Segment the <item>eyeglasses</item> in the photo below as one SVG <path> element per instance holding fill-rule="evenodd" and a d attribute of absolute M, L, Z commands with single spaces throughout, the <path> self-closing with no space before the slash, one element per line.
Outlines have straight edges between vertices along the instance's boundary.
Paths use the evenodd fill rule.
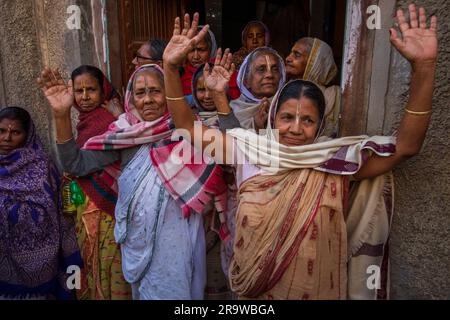
<path fill-rule="evenodd" d="M 155 63 L 161 60 L 156 60 L 150 57 L 146 57 L 141 55 L 138 53 L 137 52 L 134 56 L 134 57 L 139 64 L 140 60 L 139 59 L 143 60 L 147 60 L 153 63 Z"/>

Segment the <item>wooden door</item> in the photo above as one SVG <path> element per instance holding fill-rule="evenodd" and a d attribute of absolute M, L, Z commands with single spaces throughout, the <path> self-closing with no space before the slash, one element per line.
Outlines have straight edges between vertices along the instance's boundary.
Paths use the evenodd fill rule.
<path fill-rule="evenodd" d="M 122 74 L 122 83 L 126 86 L 129 78 L 134 70 L 134 66 L 132 63 L 134 56 L 140 46 L 151 38 L 159 38 L 169 40 L 173 32 L 173 25 L 175 17 L 183 15 L 184 9 L 184 0 L 120 0 L 119 5 L 120 42 L 121 46 Z"/>

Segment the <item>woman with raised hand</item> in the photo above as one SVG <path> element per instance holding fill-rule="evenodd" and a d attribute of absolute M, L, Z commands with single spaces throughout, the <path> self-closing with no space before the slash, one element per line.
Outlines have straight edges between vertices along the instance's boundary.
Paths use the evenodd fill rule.
<path fill-rule="evenodd" d="M 395 166 L 418 153 L 423 143 L 430 119 L 437 53 L 437 18 L 432 16 L 430 27 L 427 27 L 425 10 L 421 7 L 418 15 L 414 5 L 409 5 L 410 22 L 406 21 L 402 10 L 396 12 L 403 38 L 399 38 L 396 31 L 391 28 L 391 43 L 411 64 L 413 70 L 409 100 L 396 137 L 376 137 L 358 136 L 330 140 L 321 138 L 325 109 L 325 99 L 320 89 L 312 82 L 301 80 L 291 81 L 281 89 L 271 103 L 266 137 L 241 128 L 222 133 L 205 127 L 201 130 L 196 129 L 194 115 L 184 100 L 175 98 L 183 95 L 177 68 L 178 64 L 207 31 L 207 25 L 197 35 L 198 13 L 191 24 L 189 15 L 184 16 L 183 28 L 178 17 L 175 21 L 174 33 L 164 53 L 166 94 L 170 97 L 168 107 L 176 127 L 190 131 L 191 143 L 214 155 L 216 161 L 236 166 L 239 191 L 233 255 L 229 272 L 232 290 L 242 299 L 375 299 L 378 291 L 367 288 L 367 268 L 374 265 L 381 268 L 387 255 L 384 249 L 388 238 L 392 211 L 392 176 L 390 172 Z M 221 66 L 216 66 L 206 77 L 206 83 L 217 101 L 224 98 L 227 79 L 223 75 Z M 349 196 L 349 179 L 358 181 L 355 196 Z M 231 64 L 231 56 L 223 57 L 224 65 Z M 211 147 L 211 136 L 216 137 Z"/>
<path fill-rule="evenodd" d="M 220 233 L 223 240 L 228 237 L 223 214 L 226 209 L 226 188 L 220 167 L 200 157 L 186 140 L 172 139 L 174 128 L 167 106 L 163 71 L 158 65 L 144 65 L 137 69 L 130 79 L 125 96 L 125 113 L 102 135 L 90 139 L 81 151 L 72 137 L 70 110 L 73 103 L 72 87 L 65 84 L 61 77 L 52 73 L 42 81 L 42 88 L 52 109 L 56 125 L 58 153 L 65 171 L 77 176 L 85 176 L 120 160 L 122 172 L 118 180 L 118 199 L 115 210 L 115 240 L 121 245 L 123 274 L 125 278 L 132 286 L 133 299 L 145 300 L 188 299 L 203 299 L 206 279 L 205 260 L 206 250 L 202 214 L 207 207 L 214 206 L 221 217 Z M 192 156 L 187 159 L 180 158 L 180 149 L 185 151 L 184 156 Z"/>
<path fill-rule="evenodd" d="M 75 204 L 66 204 L 65 210 L 71 209 L 76 222 L 77 239 L 83 257 L 84 265 L 81 275 L 81 287 L 77 292 L 77 299 L 82 300 L 122 300 L 131 299 L 131 288 L 123 277 L 121 259 L 120 247 L 114 240 L 114 229 L 115 221 L 114 212 L 117 199 L 117 179 L 120 174 L 120 163 L 116 162 L 102 169 L 82 177 L 65 174 L 64 180 L 65 188 L 72 191 L 69 197 L 73 198 L 81 194 Z M 77 137 L 75 141 L 78 148 L 83 148 L 88 140 L 107 131 L 108 127 L 124 112 L 117 92 L 101 70 L 94 66 L 83 65 L 73 70 L 71 77 L 73 100 L 73 106 L 78 112 L 78 120 L 76 128 Z M 44 68 L 39 81 L 50 77 L 52 71 Z"/>

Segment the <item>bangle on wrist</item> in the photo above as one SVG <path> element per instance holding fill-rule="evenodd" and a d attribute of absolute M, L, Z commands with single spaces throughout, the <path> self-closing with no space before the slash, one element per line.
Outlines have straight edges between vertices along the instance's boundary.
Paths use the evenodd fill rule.
<path fill-rule="evenodd" d="M 169 101 L 181 101 L 185 100 L 185 96 L 177 97 L 173 98 L 175 97 L 170 97 L 166 96 L 166 100 Z"/>
<path fill-rule="evenodd" d="M 227 116 L 231 114 L 233 112 L 231 111 L 227 112 L 217 112 L 218 115 L 223 116 Z"/>
<path fill-rule="evenodd" d="M 427 111 L 414 111 L 410 110 L 407 108 L 405 108 L 405 111 L 409 114 L 419 116 L 427 115 L 431 113 L 432 111 L 431 109 Z"/>

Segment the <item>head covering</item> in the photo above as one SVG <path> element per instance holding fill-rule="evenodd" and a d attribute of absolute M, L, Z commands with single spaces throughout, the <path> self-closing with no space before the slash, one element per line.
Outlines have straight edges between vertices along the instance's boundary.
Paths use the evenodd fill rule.
<path fill-rule="evenodd" d="M 313 42 L 304 74 L 303 79 L 311 81 L 316 83 L 322 86 L 326 86 L 334 79 L 338 72 L 337 67 L 335 63 L 332 50 L 330 46 L 326 43 L 317 38 L 313 38 Z"/>
<path fill-rule="evenodd" d="M 119 95 L 110 82 L 100 69 L 90 66 L 90 67 L 98 70 L 98 73 L 101 73 L 103 77 L 103 87 L 101 87 L 103 99 L 94 110 L 87 112 L 81 110 L 76 101 L 74 101 L 74 106 L 79 112 L 78 123 L 76 128 L 78 134 L 76 142 L 79 147 L 82 147 L 89 138 L 105 132 L 109 125 L 116 120 L 114 116 L 101 105 L 106 102 L 119 97 Z"/>
<path fill-rule="evenodd" d="M 117 179 L 120 174 L 120 162 L 116 162 L 102 170 L 91 174 L 85 177 L 74 178 L 80 185 L 83 191 L 98 208 L 114 218 L 115 204 L 117 201 Z M 77 128 L 77 137 L 76 142 L 79 148 L 83 148 L 86 142 L 91 138 L 106 132 L 110 124 L 117 120 L 108 110 L 101 106 L 107 101 L 120 96 L 102 71 L 96 67 L 90 66 L 90 68 L 95 69 L 103 75 L 103 82 L 102 93 L 103 99 L 95 109 L 89 112 L 83 112 L 75 101 L 75 107 L 79 112 Z M 86 71 L 85 73 L 91 74 Z"/>
<path fill-rule="evenodd" d="M 237 83 L 241 93 L 240 99 L 233 100 L 230 104 L 236 117 L 239 121 L 242 127 L 246 129 L 254 129 L 254 124 L 253 119 L 259 109 L 259 106 L 263 99 L 256 98 L 245 85 L 245 79 L 255 55 L 261 52 L 267 52 L 273 54 L 278 59 L 280 75 L 280 79 L 278 89 L 286 82 L 286 74 L 284 62 L 277 52 L 271 48 L 266 47 L 262 47 L 256 49 L 246 57 L 239 71 L 237 78 Z"/>
<path fill-rule="evenodd" d="M 210 60 L 214 61 L 215 57 L 216 56 L 218 47 L 217 46 L 217 42 L 214 34 L 211 29 L 208 29 L 208 33 L 210 37 L 211 41 L 211 45 L 209 53 L 210 53 Z M 201 24 L 198 28 L 198 31 L 201 31 L 204 26 L 202 25 Z"/>
<path fill-rule="evenodd" d="M 340 104 L 340 94 L 341 90 L 338 85 L 328 86 L 332 80 L 336 77 L 338 70 L 334 60 L 333 53 L 331 47 L 326 43 L 317 38 L 313 38 L 313 42 L 304 74 L 303 79 L 314 82 L 322 91 L 324 95 L 326 103 L 326 108 L 325 112 L 326 118 L 325 129 L 324 133 L 328 136 L 332 136 L 337 135 Z"/>
<path fill-rule="evenodd" d="M 198 114 L 202 121 L 205 126 L 219 128 L 219 119 L 218 114 L 216 109 L 212 111 L 205 110 L 202 106 L 200 102 L 197 98 L 197 83 L 199 78 L 204 74 L 203 71 L 206 64 L 204 64 L 197 69 L 192 79 L 192 92 L 195 110 Z M 208 64 L 212 69 L 214 65 L 211 63 Z"/>
<path fill-rule="evenodd" d="M 274 127 L 275 116 L 279 107 L 279 100 L 289 82 L 279 90 L 271 102 L 271 106 L 269 112 L 268 123 L 265 136 L 259 135 L 253 132 L 239 128 L 227 131 L 228 134 L 237 140 L 237 145 L 251 163 L 260 167 L 265 171 L 271 174 L 293 169 L 312 168 L 316 170 L 337 174 L 346 175 L 351 175 L 356 173 L 365 161 L 363 150 L 370 150 L 381 156 L 389 156 L 395 152 L 395 137 L 376 136 L 372 137 L 364 136 L 347 137 L 331 140 L 325 137 L 318 138 L 316 143 L 300 146 L 289 146 L 279 143 L 277 133 Z M 303 80 L 292 80 L 295 81 L 305 81 Z"/>
<path fill-rule="evenodd" d="M 45 153 L 36 132 L 35 126 L 31 120 L 27 139 L 25 145 L 6 155 L 0 155 L 0 296 L 6 296 L 12 298 L 25 298 L 52 295 L 62 298 L 68 298 L 68 293 L 61 289 L 60 282 L 63 278 L 69 265 L 81 266 L 81 258 L 76 241 L 74 229 L 67 219 L 61 215 L 60 192 L 60 176 L 54 164 Z"/>
<path fill-rule="evenodd" d="M 237 79 L 237 83 L 242 95 L 246 101 L 251 102 L 259 103 L 263 100 L 254 96 L 245 85 L 245 78 L 248 73 L 254 58 L 258 54 L 262 52 L 266 52 L 270 53 L 275 56 L 279 63 L 280 79 L 279 84 L 279 88 L 285 83 L 286 79 L 286 73 L 285 68 L 284 61 L 278 53 L 274 49 L 267 47 L 262 47 L 254 50 L 247 56 L 240 68 Z"/>
<path fill-rule="evenodd" d="M 263 22 L 258 20 L 254 20 L 247 23 L 242 32 L 242 38 L 241 36 L 242 42 L 242 44 L 245 48 L 246 44 L 246 40 L 249 29 L 252 25 L 258 25 L 262 26 L 265 31 L 265 42 L 264 46 L 268 47 L 270 44 L 270 32 L 268 28 Z"/>
<path fill-rule="evenodd" d="M 143 120 L 133 103 L 133 85 L 136 77 L 141 71 L 146 70 L 163 75 L 163 71 L 159 66 L 151 64 L 138 68 L 130 78 L 125 97 L 125 109 L 126 113 L 120 116 L 118 121 L 112 124 L 107 132 L 100 136 L 90 139 L 85 147 L 92 150 L 120 150 L 135 147 L 139 145 L 148 145 L 148 151 L 159 176 L 168 191 L 181 208 L 184 216 L 189 218 L 191 211 L 201 214 L 209 203 L 213 200 L 216 208 L 220 214 L 222 224 L 220 236 L 224 239 L 228 238 L 229 234 L 225 224 L 226 198 L 226 185 L 223 179 L 222 168 L 208 159 L 204 159 L 201 150 L 197 150 L 185 139 L 178 141 L 171 140 L 175 127 L 168 111 L 160 118 L 150 122 Z M 180 149 L 190 151 L 191 159 L 187 162 L 183 162 L 179 154 Z M 196 159 L 202 159 L 201 163 Z"/>

